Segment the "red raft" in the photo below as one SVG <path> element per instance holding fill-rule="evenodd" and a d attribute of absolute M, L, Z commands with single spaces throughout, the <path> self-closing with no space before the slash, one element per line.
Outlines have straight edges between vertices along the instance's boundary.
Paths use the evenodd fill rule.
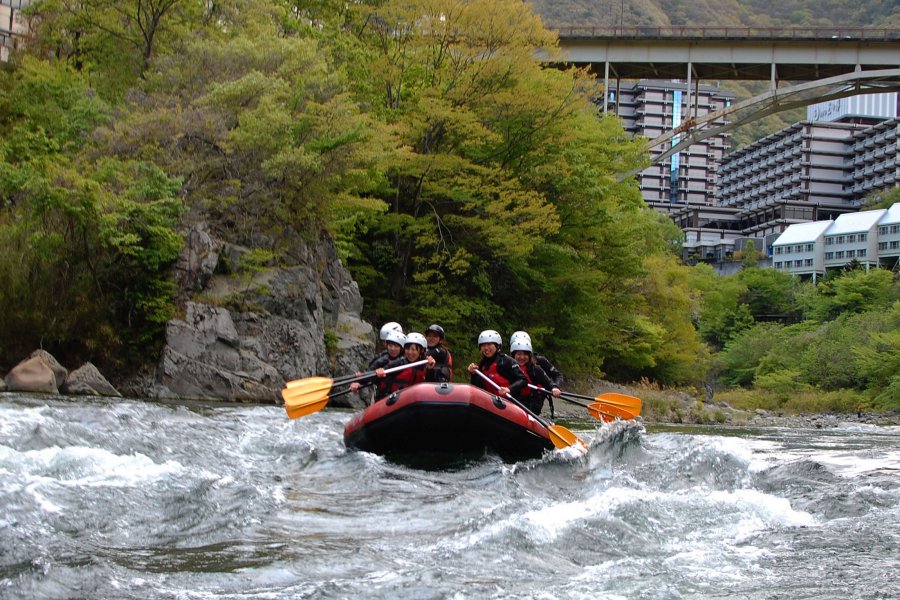
<path fill-rule="evenodd" d="M 344 440 L 347 447 L 386 456 L 426 454 L 460 458 L 493 452 L 508 462 L 540 457 L 543 453 L 554 448 L 548 429 L 515 404 L 471 385 L 444 383 L 421 383 L 399 391 L 357 413 L 349 422 L 344 431 Z"/>

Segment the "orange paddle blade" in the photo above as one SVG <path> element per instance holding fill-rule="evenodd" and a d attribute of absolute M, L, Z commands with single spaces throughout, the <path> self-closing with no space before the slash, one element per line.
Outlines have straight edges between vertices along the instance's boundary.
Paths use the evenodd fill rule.
<path fill-rule="evenodd" d="M 634 396 L 618 393 L 614 393 L 610 392 L 599 395 L 594 400 L 599 403 L 618 407 L 626 411 L 632 416 L 627 418 L 633 418 L 639 416 L 641 411 L 642 405 L 641 399 Z"/>
<path fill-rule="evenodd" d="M 613 420 L 617 417 L 623 420 L 629 420 L 634 419 L 637 415 L 630 411 L 616 406 L 599 402 L 589 404 L 589 410 L 596 411 L 602 415 L 605 415 L 604 421 L 609 421 Z"/>
<path fill-rule="evenodd" d="M 561 426 L 553 424 L 548 424 L 548 428 L 551 440 L 556 448 L 565 448 L 579 443 L 583 446 L 585 446 L 584 442 L 575 434 L 570 430 Z"/>

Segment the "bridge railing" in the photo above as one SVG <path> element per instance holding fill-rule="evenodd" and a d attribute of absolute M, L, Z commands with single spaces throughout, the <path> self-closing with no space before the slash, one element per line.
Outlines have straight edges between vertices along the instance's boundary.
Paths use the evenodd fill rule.
<path fill-rule="evenodd" d="M 659 27 L 655 26 L 601 27 L 551 26 L 557 30 L 561 39 L 720 39 L 777 40 L 781 41 L 794 40 L 878 41 L 900 41 L 900 28 L 846 27 L 770 27 L 672 26 Z"/>

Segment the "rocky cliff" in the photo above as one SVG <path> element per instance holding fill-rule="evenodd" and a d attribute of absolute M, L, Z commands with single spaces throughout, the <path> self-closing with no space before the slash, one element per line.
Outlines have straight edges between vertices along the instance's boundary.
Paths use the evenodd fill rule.
<path fill-rule="evenodd" d="M 214 239 L 200 224 L 187 231 L 185 245 L 177 265 L 176 276 L 182 296 L 183 315 L 167 323 L 165 345 L 156 369 L 137 378 L 122 389 L 126 394 L 159 398 L 196 398 L 280 402 L 279 391 L 286 381 L 316 375 L 348 374 L 364 367 L 374 352 L 375 338 L 372 326 L 360 319 L 363 303 L 358 287 L 340 261 L 332 241 L 324 232 L 316 239 L 298 241 L 293 250 L 262 265 L 247 266 L 248 249 Z"/>

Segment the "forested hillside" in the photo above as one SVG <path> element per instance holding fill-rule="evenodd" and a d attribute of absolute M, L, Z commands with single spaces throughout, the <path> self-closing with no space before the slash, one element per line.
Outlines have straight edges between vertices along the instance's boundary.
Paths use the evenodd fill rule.
<path fill-rule="evenodd" d="M 849 2 L 845 0 L 785 0 L 779 3 L 766 0 L 630 0 L 626 2 L 619 0 L 530 0 L 549 27 L 582 26 L 686 25 L 695 26 L 851 26 L 900 27 L 900 5 L 894 0 L 867 0 L 859 2 Z"/>

